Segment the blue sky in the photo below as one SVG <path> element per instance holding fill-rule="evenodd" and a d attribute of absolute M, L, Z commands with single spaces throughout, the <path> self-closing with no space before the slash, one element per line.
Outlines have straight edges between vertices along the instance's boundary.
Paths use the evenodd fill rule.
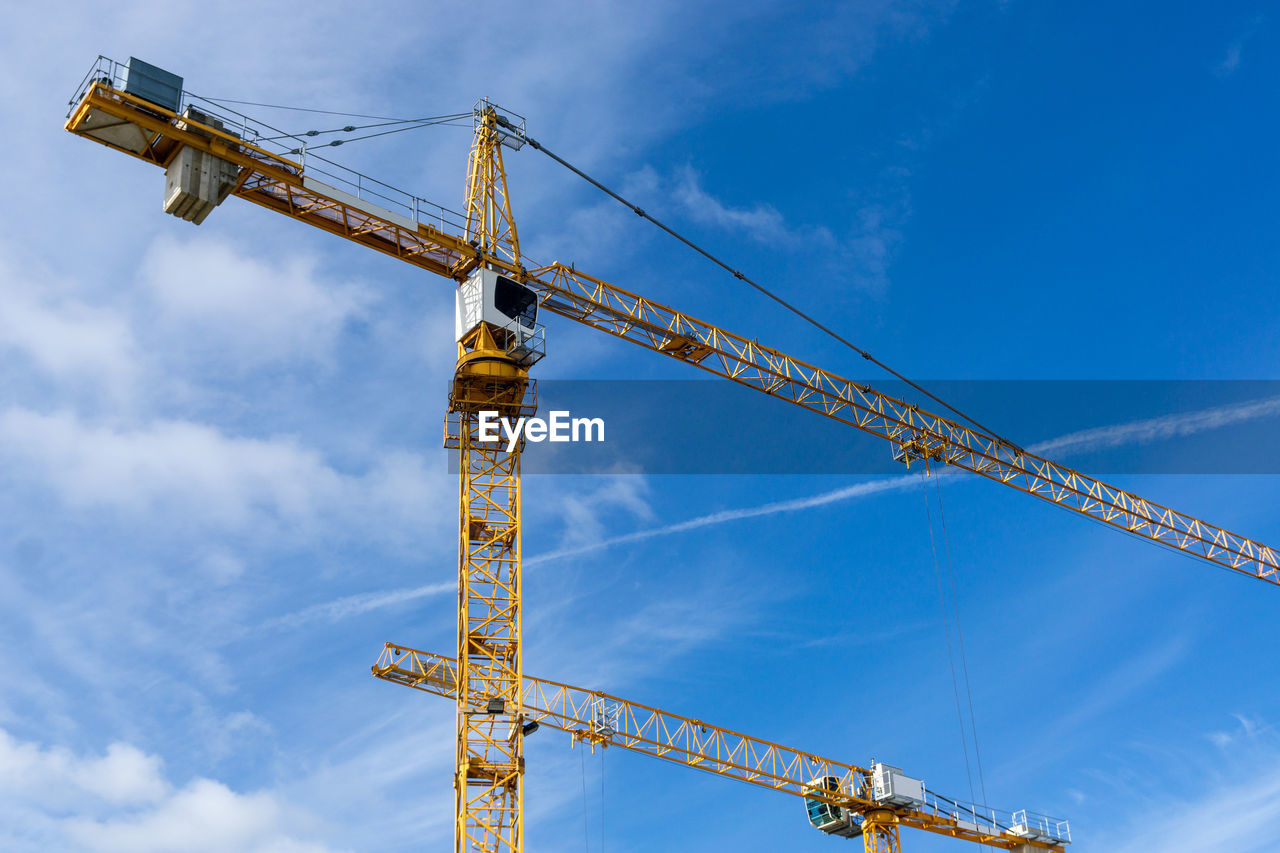
<path fill-rule="evenodd" d="M 0 847 L 10 850 L 405 851 L 448 847 L 453 714 L 445 702 L 376 681 L 367 673 L 384 640 L 449 652 L 454 637 L 454 485 L 438 442 L 453 354 L 449 283 L 232 199 L 198 228 L 160 213 L 160 171 L 62 132 L 64 104 L 95 55 L 138 56 L 182 75 L 198 95 L 390 115 L 457 113 L 484 95 L 529 117 L 529 132 L 917 379 L 1277 379 L 1277 23 L 1258 2 L 1204 8 L 991 1 L 968 3 L 543 3 L 308 5 L 119 3 L 11 10 L 4 33 L 7 203 L 0 255 Z M 921 490 L 853 476 L 618 476 L 528 479 L 527 671 L 597 688 L 853 762 L 887 761 L 958 797 L 969 793 Z M 993 484 L 951 477 L 942 486 L 988 800 L 1070 817 L 1078 851 L 1280 848 L 1280 671 L 1270 650 L 1280 591 L 1117 534 Z M 529 850 L 834 849 L 790 798 L 613 751 L 584 757 L 550 730 L 529 740 Z M 528 150 L 507 159 L 525 252 L 558 259 L 842 373 L 873 379 L 856 359 Z M 1280 540 L 1275 476 L 1127 474 L 1117 453 L 1110 481 L 1273 545 Z M 341 162 L 456 208 L 461 202 L 468 130 L 435 128 L 341 148 Z M 552 321 L 541 378 L 686 379 L 687 369 L 594 332 Z M 908 832 L 904 850 L 956 850 L 959 843 Z M 300 131 L 312 121 L 263 113 Z"/>

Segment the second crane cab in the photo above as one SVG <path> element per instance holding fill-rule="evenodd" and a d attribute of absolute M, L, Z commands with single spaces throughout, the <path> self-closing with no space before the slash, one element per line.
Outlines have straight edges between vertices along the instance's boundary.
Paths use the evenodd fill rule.
<path fill-rule="evenodd" d="M 862 826 L 863 816 L 858 812 L 811 797 L 806 797 L 805 801 L 808 819 L 812 826 L 828 834 L 851 838 L 860 836 L 863 830 Z M 820 791 L 838 795 L 840 791 L 840 780 L 835 776 L 825 776 L 815 779 L 806 786 L 806 793 Z"/>
<path fill-rule="evenodd" d="M 482 324 L 487 324 L 497 343 L 522 365 L 528 367 L 545 355 L 545 329 L 537 323 L 538 303 L 537 294 L 530 288 L 489 268 L 478 268 L 458 287 L 455 304 L 455 323 L 456 337 L 460 341 Z"/>

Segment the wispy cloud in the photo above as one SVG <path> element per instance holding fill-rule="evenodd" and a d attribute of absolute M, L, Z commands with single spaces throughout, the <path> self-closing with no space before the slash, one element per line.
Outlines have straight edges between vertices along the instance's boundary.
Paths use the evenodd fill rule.
<path fill-rule="evenodd" d="M 620 545 L 652 539 L 747 519 L 798 511 L 920 484 L 917 474 L 886 479 L 860 483 L 810 496 L 706 514 L 668 525 L 633 532 L 534 556 L 525 560 L 525 565 L 532 566 L 570 556 L 574 556 Z"/>
<path fill-rule="evenodd" d="M 362 316 L 375 298 L 375 291 L 360 284 L 331 280 L 333 276 L 324 276 L 316 259 L 302 254 L 264 260 L 247 255 L 243 247 L 200 235 L 183 240 L 160 238 L 151 247 L 141 265 L 141 278 L 156 306 L 160 322 L 176 339 L 168 349 L 178 351 L 197 347 L 216 358 L 223 369 L 229 362 L 244 366 L 329 357 L 338 334 L 347 323 Z"/>
<path fill-rule="evenodd" d="M 431 479 L 444 471 L 430 472 L 421 456 L 403 451 L 387 451 L 371 460 L 366 472 L 355 475 L 336 470 L 321 453 L 292 437 L 254 438 L 231 435 L 205 424 L 179 420 L 157 420 L 134 428 L 86 422 L 70 412 L 42 413 L 16 407 L 0 411 L 0 456 L 10 456 L 10 477 L 26 478 L 53 491 L 70 507 L 102 508 L 141 518 L 184 511 L 190 524 L 221 529 L 244 530 L 267 522 L 297 530 L 315 530 L 328 518 L 371 525 L 366 530 L 398 537 L 449 501 Z"/>
<path fill-rule="evenodd" d="M 1239 741 L 1255 738 L 1263 730 L 1263 726 L 1258 722 L 1244 715 L 1236 713 L 1232 715 L 1238 724 L 1233 730 L 1219 730 L 1208 733 L 1207 737 L 1215 746 L 1224 749 Z"/>
<path fill-rule="evenodd" d="M 309 623 L 318 622 L 332 623 L 376 610 L 423 598 L 456 592 L 457 586 L 455 582 L 449 582 L 416 587 L 353 595 L 318 604 L 268 620 L 260 626 L 260 630 L 292 630 Z"/>
<path fill-rule="evenodd" d="M 600 551 L 615 547 L 761 517 L 802 511 L 826 505 L 920 486 L 920 474 L 908 474 L 858 483 L 808 496 L 704 514 L 681 521 L 613 536 L 603 536 L 527 557 L 524 562 L 525 567 L 535 567 L 562 559 Z M 1280 414 L 1280 399 L 1266 399 L 1074 432 L 1030 447 L 1037 454 L 1052 452 L 1077 453 L 1128 445 L 1142 444 L 1201 433 L 1233 424 Z M 308 618 L 339 618 L 398 603 L 406 597 L 430 594 L 422 591 L 438 589 L 433 586 L 352 597 L 307 609 Z M 944 468 L 934 476 L 959 476 L 963 472 Z M 359 607 L 348 614 L 346 602 L 359 600 Z"/>
<path fill-rule="evenodd" d="M 134 393 L 141 371 L 137 344 L 127 315 L 111 307 L 88 302 L 64 282 L 30 269 L 18 270 L 14 261 L 7 257 L 0 257 L 0 355 L 6 351 L 20 353 L 47 376 L 59 381 L 92 384 L 118 399 L 126 399 Z"/>
<path fill-rule="evenodd" d="M 804 244 L 829 247 L 836 243 L 831 231 L 824 226 L 790 226 L 781 213 L 771 205 L 760 202 L 747 206 L 735 206 L 726 203 L 707 192 L 702 185 L 701 177 L 693 168 L 686 166 L 677 173 L 673 188 L 673 196 L 694 221 L 743 234 L 759 242 L 792 245 Z"/>
<path fill-rule="evenodd" d="M 1214 74 L 1220 78 L 1225 78 L 1234 74 L 1240 67 L 1245 46 L 1253 38 L 1264 21 L 1260 16 L 1252 22 L 1249 27 L 1229 43 L 1223 57 L 1213 68 Z"/>
<path fill-rule="evenodd" d="M 604 537 L 604 526 L 608 516 L 620 512 L 634 519 L 651 522 L 655 517 L 647 499 L 649 489 L 647 480 L 641 476 L 626 474 L 608 477 L 583 492 L 568 491 L 560 497 L 560 510 L 565 525 L 562 547 L 571 548 L 598 541 Z"/>
<path fill-rule="evenodd" d="M 1241 853 L 1263 853 L 1280 848 L 1280 743 L 1261 726 L 1234 734 L 1227 749 L 1182 751 L 1166 750 L 1167 755 L 1178 759 L 1174 777 L 1196 782 L 1164 788 L 1147 785 L 1136 791 L 1128 784 L 1106 793 L 1109 801 L 1134 803 L 1132 809 L 1108 810 L 1108 814 L 1125 816 L 1116 826 L 1102 827 L 1094 835 L 1096 849 L 1125 853 L 1144 853 L 1155 849 L 1167 853 L 1190 853 L 1202 850 L 1229 850 Z M 1184 815 L 1213 815 L 1212 820 L 1179 820 Z M 1129 774 L 1117 774 L 1113 771 L 1108 778 L 1119 779 Z"/>

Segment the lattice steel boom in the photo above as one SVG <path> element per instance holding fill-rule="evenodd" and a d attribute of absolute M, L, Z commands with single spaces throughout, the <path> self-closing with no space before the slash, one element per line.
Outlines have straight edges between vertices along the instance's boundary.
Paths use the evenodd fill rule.
<path fill-rule="evenodd" d="M 542 308 L 889 440 L 907 458 L 925 458 L 946 463 L 1012 487 L 1105 524 L 1252 577 L 1280 586 L 1280 554 L 1272 547 L 1156 503 L 845 378 L 561 264 L 539 266 L 510 251 L 506 237 L 487 244 L 451 234 L 420 220 L 416 202 L 410 219 L 311 179 L 300 161 L 254 145 L 225 130 L 187 120 L 123 92 L 109 81 L 90 79 L 79 93 L 66 129 L 163 167 L 185 144 L 232 162 L 241 170 L 233 194 L 443 276 L 460 281 L 480 265 L 509 273 L 540 293 Z M 492 194 L 469 205 L 469 212 L 514 237 L 504 180 Z M 129 147 L 108 136 L 102 128 L 112 122 L 135 126 L 144 142 Z"/>
<path fill-rule="evenodd" d="M 701 720 L 678 715 L 600 692 L 524 675 L 522 702 L 526 721 L 561 729 L 578 741 L 593 745 L 616 746 L 670 762 L 809 799 L 818 799 L 865 815 L 863 836 L 867 851 L 898 850 L 897 829 L 902 825 L 988 846 L 1013 850 L 1060 849 L 1070 839 L 1064 823 L 1044 823 L 1046 834 L 1057 833 L 1058 843 L 1027 838 L 1016 831 L 1020 824 L 1014 813 L 968 807 L 933 796 L 914 808 L 887 806 L 873 795 L 870 768 L 841 762 L 742 734 Z M 457 663 L 451 658 L 387 643 L 372 671 L 378 678 L 449 698 L 457 698 Z M 837 791 L 815 791 L 812 781 L 829 777 L 839 779 Z"/>

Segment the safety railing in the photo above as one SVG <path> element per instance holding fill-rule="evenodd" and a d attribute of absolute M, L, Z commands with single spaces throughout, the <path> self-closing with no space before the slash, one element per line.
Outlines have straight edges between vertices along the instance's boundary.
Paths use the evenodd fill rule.
<path fill-rule="evenodd" d="M 294 159 L 302 165 L 304 175 L 329 185 L 361 200 L 405 217 L 418 224 L 434 227 L 445 233 L 465 233 L 466 215 L 347 167 L 307 150 L 306 133 L 290 133 L 253 118 L 222 103 L 187 91 L 184 86 L 177 115 L 181 115 L 189 106 L 222 123 L 225 129 L 251 144 L 284 158 Z M 99 55 L 85 74 L 68 105 L 68 118 L 96 84 L 102 84 L 118 91 L 125 91 L 128 68 L 127 64 Z"/>
<path fill-rule="evenodd" d="M 924 803 L 918 806 L 918 810 L 930 813 L 936 817 L 954 820 L 961 828 L 972 829 L 997 835 L 1006 835 L 1052 843 L 1070 843 L 1070 830 L 1068 821 L 1025 810 L 1010 811 L 946 797 L 926 789 Z"/>

